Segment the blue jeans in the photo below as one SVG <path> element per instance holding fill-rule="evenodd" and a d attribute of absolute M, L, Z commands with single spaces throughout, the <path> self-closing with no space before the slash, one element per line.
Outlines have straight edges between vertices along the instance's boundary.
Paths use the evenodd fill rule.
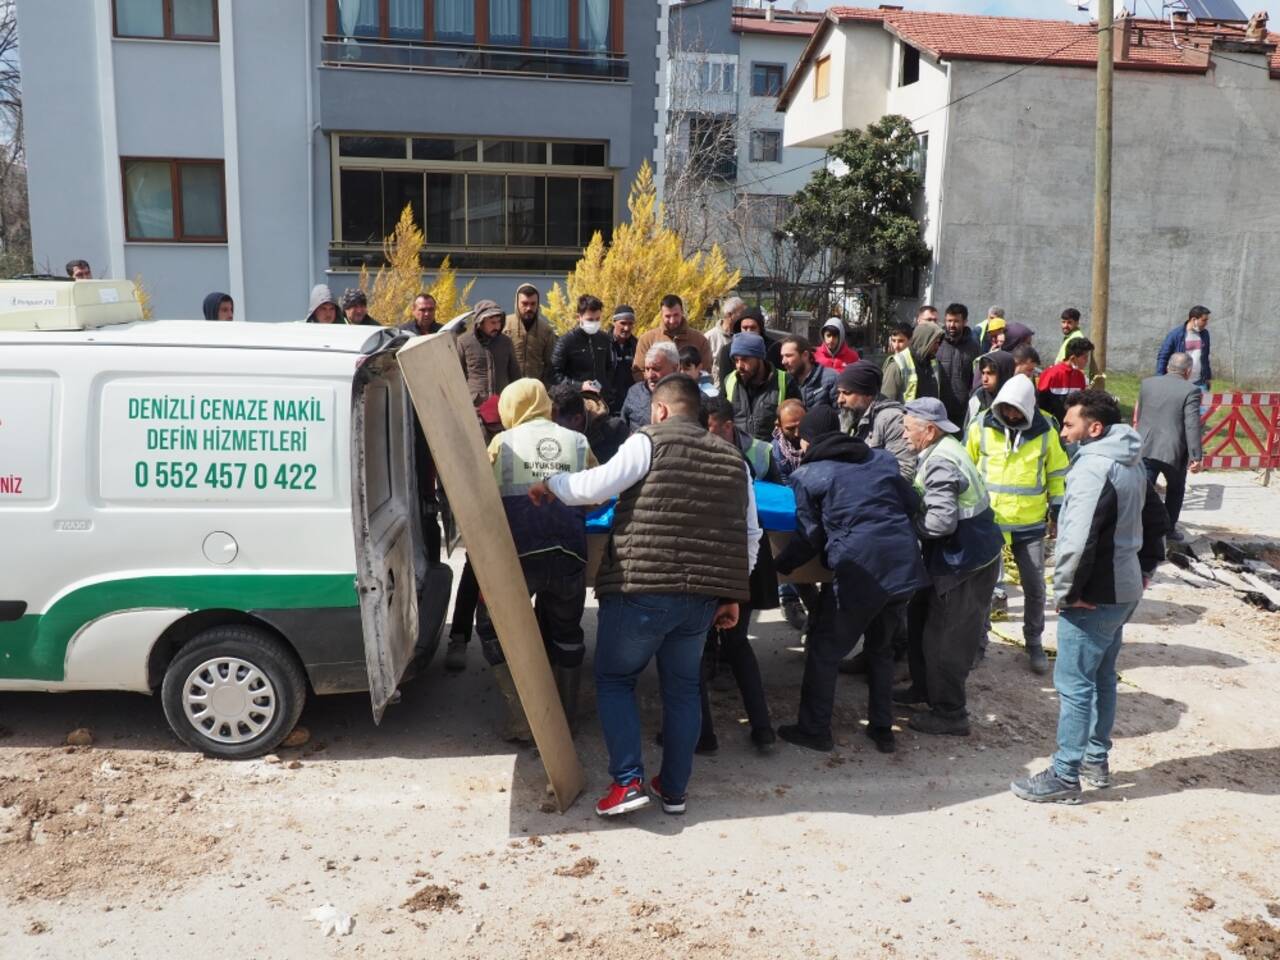
<path fill-rule="evenodd" d="M 715 598 L 685 594 L 622 594 L 600 596 L 594 668 L 598 711 L 609 756 L 609 772 L 615 783 L 624 785 L 634 779 L 644 779 L 640 718 L 635 696 L 636 680 L 656 654 L 663 705 L 663 760 L 660 774 L 663 792 L 669 796 L 684 796 L 691 773 L 694 749 L 700 734 L 701 719 L 699 681 L 703 646 L 717 606 Z"/>
<path fill-rule="evenodd" d="M 1138 605 L 1134 602 L 1098 605 L 1096 609 L 1068 608 L 1059 611 L 1054 684 L 1061 700 L 1057 735 L 1058 749 L 1053 758 L 1053 769 L 1060 778 L 1077 781 L 1082 760 L 1097 764 L 1106 761 L 1112 746 L 1111 735 L 1115 720 L 1117 693 L 1116 661 L 1123 639 L 1123 627 Z"/>

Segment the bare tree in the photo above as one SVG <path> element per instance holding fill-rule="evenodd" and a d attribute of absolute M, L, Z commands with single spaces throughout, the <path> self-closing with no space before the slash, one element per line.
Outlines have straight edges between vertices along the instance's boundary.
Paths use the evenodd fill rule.
<path fill-rule="evenodd" d="M 15 0 L 0 0 L 0 275 L 7 276 L 31 271 L 31 238 L 28 199 L 16 6 Z"/>

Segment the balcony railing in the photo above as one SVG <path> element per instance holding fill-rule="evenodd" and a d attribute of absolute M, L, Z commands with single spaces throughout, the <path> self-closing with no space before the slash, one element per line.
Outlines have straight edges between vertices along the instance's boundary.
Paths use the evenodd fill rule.
<path fill-rule="evenodd" d="M 629 79 L 629 65 L 626 56 L 607 52 L 589 52 L 469 45 L 453 45 L 444 43 L 367 38 L 348 38 L 329 36 L 322 40 L 322 62 L 327 66 L 470 75 L 505 75 L 613 82 L 623 82 Z"/>
<path fill-rule="evenodd" d="M 453 268 L 466 271 L 484 271 L 527 270 L 566 273 L 576 265 L 583 252 L 581 247 L 466 247 L 450 248 L 429 246 L 422 251 L 419 259 L 424 270 L 437 270 L 447 255 Z M 329 246 L 329 269 L 375 268 L 385 265 L 385 257 L 382 246 L 350 242 L 332 241 Z"/>

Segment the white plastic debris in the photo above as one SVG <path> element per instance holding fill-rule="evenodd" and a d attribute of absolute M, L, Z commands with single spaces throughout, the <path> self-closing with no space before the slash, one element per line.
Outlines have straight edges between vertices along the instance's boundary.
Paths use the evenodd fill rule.
<path fill-rule="evenodd" d="M 324 936 L 349 936 L 354 930 L 354 918 L 341 912 L 332 903 L 326 903 L 310 912 L 311 919 L 319 923 Z"/>

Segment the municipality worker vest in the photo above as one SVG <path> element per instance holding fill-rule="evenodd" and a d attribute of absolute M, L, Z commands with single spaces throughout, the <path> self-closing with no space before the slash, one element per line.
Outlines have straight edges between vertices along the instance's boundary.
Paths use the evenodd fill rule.
<path fill-rule="evenodd" d="M 556 474 L 580 472 L 588 467 L 589 447 L 586 437 L 546 419 L 535 419 L 518 425 L 496 437 L 498 449 L 493 468 L 517 551 L 522 558 L 536 554 L 559 550 L 585 562 L 587 557 L 585 518 L 582 508 L 571 507 L 557 501 L 544 506 L 535 506 L 528 497 L 528 491 L 533 484 Z"/>
<path fill-rule="evenodd" d="M 1007 537 L 1026 531 L 1033 531 L 1045 525 L 1050 506 L 1060 504 L 1065 492 L 1065 480 L 1070 463 L 1057 434 L 1044 415 L 1038 411 L 1032 425 L 1023 431 L 1020 442 L 1011 450 L 1004 431 L 994 420 L 989 410 L 985 415 L 971 423 L 967 438 L 967 451 L 985 482 L 997 523 Z"/>
<path fill-rule="evenodd" d="M 1066 353 L 1068 345 L 1072 340 L 1085 337 L 1083 331 L 1078 328 L 1067 335 L 1064 339 L 1056 356 L 1055 363 L 1060 363 L 1066 360 Z"/>
<path fill-rule="evenodd" d="M 905 386 L 902 401 L 904 403 L 917 399 L 918 381 L 915 364 L 910 350 L 906 349 L 892 356 L 893 362 L 898 366 Z M 935 357 L 930 363 L 936 383 L 940 385 L 942 380 L 941 367 Z"/>
<path fill-rule="evenodd" d="M 924 541 L 925 560 L 930 573 L 936 579 L 945 573 L 965 573 L 983 568 L 994 561 L 1001 551 L 1003 540 L 995 521 L 986 487 L 974 463 L 963 445 L 951 436 L 945 436 L 922 455 L 912 484 L 923 499 L 926 494 L 925 463 L 936 456 L 953 464 L 962 475 L 967 485 L 958 498 L 959 519 L 956 530 L 950 537 L 940 541 Z"/>

